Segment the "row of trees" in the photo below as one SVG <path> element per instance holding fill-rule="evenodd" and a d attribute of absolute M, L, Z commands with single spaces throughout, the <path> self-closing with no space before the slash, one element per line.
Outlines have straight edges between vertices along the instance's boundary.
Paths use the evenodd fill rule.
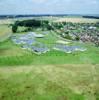
<path fill-rule="evenodd" d="M 46 29 L 47 30 L 51 30 L 60 29 L 64 27 L 64 25 L 69 24 L 65 22 L 50 22 L 46 20 L 40 20 L 30 19 L 30 20 L 16 21 L 12 26 L 12 32 L 15 33 L 17 32 L 19 26 L 23 27 L 21 26 L 23 26 L 27 28 L 28 30 L 26 31 L 31 30 L 34 28 L 38 28 L 41 27 L 43 31 L 44 30 Z M 71 22 L 71 24 L 72 24 L 72 23 Z"/>
<path fill-rule="evenodd" d="M 49 21 L 45 20 L 40 20 L 30 19 L 30 20 L 16 21 L 12 26 L 12 32 L 15 33 L 17 32 L 19 26 L 21 26 L 22 28 L 22 26 L 26 27 L 30 30 L 34 28 L 38 28 L 41 27 L 43 31 L 44 30 L 46 29 L 47 30 L 51 30 L 60 29 L 64 27 L 64 25 L 69 24 L 65 22 L 54 22 L 50 23 Z M 72 23 L 71 22 L 71 24 L 72 24 Z"/>

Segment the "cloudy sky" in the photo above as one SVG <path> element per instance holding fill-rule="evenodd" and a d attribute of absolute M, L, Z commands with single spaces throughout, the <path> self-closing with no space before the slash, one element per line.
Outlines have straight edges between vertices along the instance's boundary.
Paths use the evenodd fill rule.
<path fill-rule="evenodd" d="M 0 0 L 0 15 L 3 14 L 99 14 L 99 0 Z"/>

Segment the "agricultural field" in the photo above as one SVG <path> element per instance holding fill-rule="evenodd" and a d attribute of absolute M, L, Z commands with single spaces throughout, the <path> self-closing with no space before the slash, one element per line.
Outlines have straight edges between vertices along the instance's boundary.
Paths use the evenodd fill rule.
<path fill-rule="evenodd" d="M 77 18 L 73 17 L 75 18 L 65 17 L 67 18 L 61 18 L 54 21 L 57 22 L 66 22 L 79 23 L 94 23 L 99 22 L 99 20 L 97 19 L 85 18 L 81 18 L 83 17 L 79 18 L 80 17 Z"/>
<path fill-rule="evenodd" d="M 75 18 L 57 18 L 47 17 L 46 20 L 48 20 L 51 24 L 52 22 L 53 27 L 48 27 L 48 29 L 40 27 L 38 28 L 33 28 L 32 30 L 28 28 L 23 26 L 19 26 L 17 32 L 15 33 L 12 32 L 12 28 L 11 24 L 16 21 L 10 20 L 10 22 L 1 23 L 1 20 L 0 23 L 0 100 L 98 100 L 99 98 L 99 55 L 98 38 L 99 37 L 95 37 L 95 42 L 91 40 L 94 39 L 93 34 L 89 36 L 92 38 L 87 40 L 85 41 L 84 42 L 85 38 L 80 38 L 84 32 L 86 36 L 86 32 L 91 33 L 89 32 L 94 32 L 96 36 L 98 36 L 99 29 L 98 24 L 96 24 L 99 20 L 95 19 Z M 64 23 L 63 25 L 62 23 L 62 28 L 58 29 L 60 26 L 60 24 L 56 25 L 53 24 L 58 22 L 58 23 L 63 21 L 68 22 L 73 22 L 74 24 L 69 23 L 65 23 L 69 27 L 65 27 Z M 74 38 L 73 32 L 80 35 L 75 35 L 78 36 Z M 39 20 L 44 20 L 44 18 L 39 18 Z M 62 34 L 62 32 L 65 32 L 66 34 Z M 64 29 L 68 30 L 70 31 L 65 31 Z M 84 24 L 85 26 L 83 30 L 83 28 Z M 87 28 L 91 28 L 92 29 L 87 29 Z M 2 22 L 4 22 L 3 19 Z"/>

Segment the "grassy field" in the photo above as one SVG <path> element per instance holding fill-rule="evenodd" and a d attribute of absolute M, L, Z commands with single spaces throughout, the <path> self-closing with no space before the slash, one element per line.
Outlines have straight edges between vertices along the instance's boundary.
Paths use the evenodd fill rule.
<path fill-rule="evenodd" d="M 3 40 L 0 44 L 0 100 L 99 100 L 99 48 L 94 46 L 93 44 L 89 43 L 72 42 L 67 45 L 78 45 L 86 48 L 87 50 L 84 52 L 76 52 L 69 54 L 65 54 L 67 53 L 52 50 L 48 52 L 45 54 L 37 55 L 32 52 L 25 50 L 21 49 L 21 47 L 17 45 L 13 44 L 13 43 L 10 38 L 5 38 L 7 34 L 11 31 L 8 27 L 8 25 L 3 24 L 1 25 L 0 26 L 0 40 L 3 39 Z M 55 44 L 57 40 L 61 40 L 61 38 L 56 37 L 55 33 L 49 31 L 49 34 L 46 34 L 45 38 L 37 39 L 38 42 L 44 43 L 50 48 Z M 36 29 L 36 32 L 41 33 L 43 33 L 43 31 L 37 31 Z"/>
<path fill-rule="evenodd" d="M 6 25 L 14 23 L 14 20 L 12 19 L 0 19 L 0 25 Z"/>
<path fill-rule="evenodd" d="M 0 68 L 0 100 L 99 100 L 99 76 L 99 65 L 83 64 L 84 65 L 76 64 L 69 64 L 65 65 L 50 65 L 40 66 L 42 65 L 34 66 L 23 66 L 17 67 L 19 66 L 11 67 L 7 66 L 9 67 Z"/>
<path fill-rule="evenodd" d="M 4 41 L 5 40 L 11 36 L 11 30 L 9 26 L 8 28 L 8 25 L 3 24 L 1 25 L 0 26 L 0 42 Z"/>

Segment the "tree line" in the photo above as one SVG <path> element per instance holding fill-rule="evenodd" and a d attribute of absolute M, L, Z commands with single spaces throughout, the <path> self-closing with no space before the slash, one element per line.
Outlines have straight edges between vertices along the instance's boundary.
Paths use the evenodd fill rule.
<path fill-rule="evenodd" d="M 12 26 L 12 32 L 15 33 L 16 33 L 19 26 L 22 26 L 30 28 L 35 28 L 44 27 L 42 28 L 50 26 L 49 25 L 49 21 L 43 20 L 38 20 L 30 19 L 30 20 L 16 21 Z"/>

